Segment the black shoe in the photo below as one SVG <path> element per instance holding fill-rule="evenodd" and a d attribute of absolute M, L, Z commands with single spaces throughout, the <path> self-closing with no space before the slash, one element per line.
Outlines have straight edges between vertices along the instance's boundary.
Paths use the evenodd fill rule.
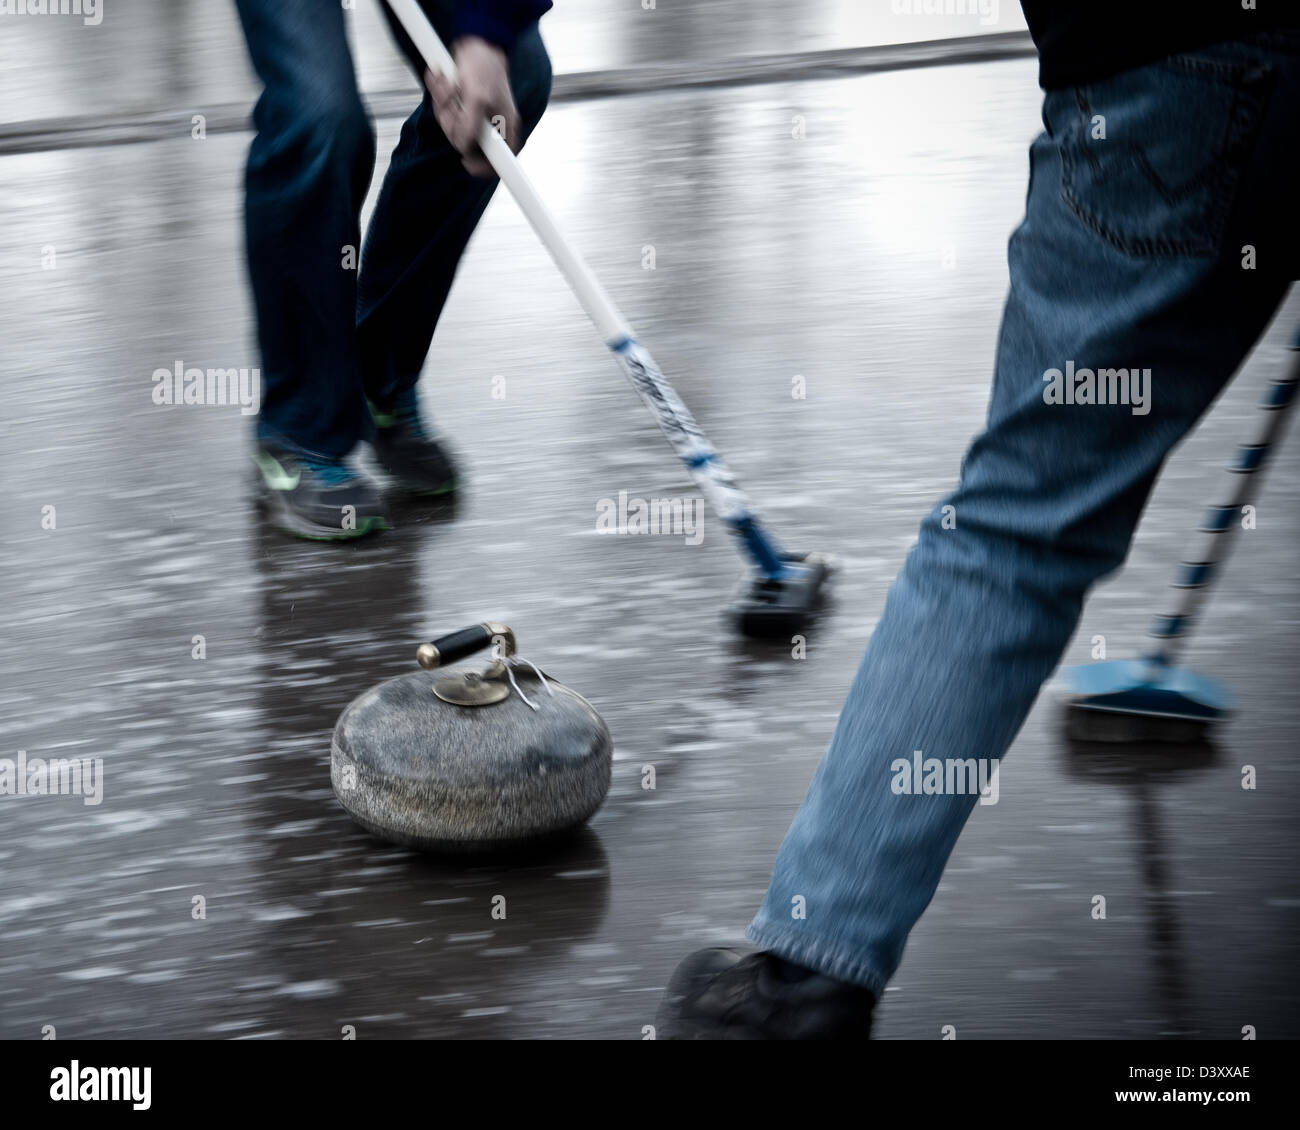
<path fill-rule="evenodd" d="M 390 526 L 376 491 L 369 481 L 340 461 L 302 456 L 262 442 L 253 457 L 258 469 L 260 501 L 268 506 L 273 521 L 279 528 L 298 537 L 320 540 L 342 540 L 356 538 Z"/>
<path fill-rule="evenodd" d="M 875 998 L 871 991 L 795 967 L 765 951 L 743 955 L 737 950 L 713 948 L 696 951 L 681 962 L 674 973 L 656 1018 L 657 1038 L 675 1040 L 726 1039 L 779 1040 L 866 1040 L 869 1034 Z"/>
<path fill-rule="evenodd" d="M 396 405 L 387 409 L 371 404 L 371 413 L 375 427 L 372 442 L 377 460 L 405 492 L 422 496 L 435 496 L 450 493 L 456 489 L 456 471 L 451 457 L 423 426 L 414 392 L 410 392 L 401 397 Z"/>

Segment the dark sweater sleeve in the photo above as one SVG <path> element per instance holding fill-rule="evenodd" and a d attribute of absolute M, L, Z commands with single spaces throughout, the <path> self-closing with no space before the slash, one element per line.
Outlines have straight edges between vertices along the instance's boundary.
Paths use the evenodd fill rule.
<path fill-rule="evenodd" d="M 536 21 L 553 6 L 551 0 L 456 0 L 456 9 L 453 38 L 476 36 L 508 50 L 522 31 L 530 24 Z"/>

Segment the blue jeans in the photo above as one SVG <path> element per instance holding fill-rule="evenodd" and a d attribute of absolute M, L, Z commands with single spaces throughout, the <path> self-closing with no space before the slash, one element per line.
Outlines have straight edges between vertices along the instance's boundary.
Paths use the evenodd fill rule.
<path fill-rule="evenodd" d="M 496 180 L 470 177 L 436 122 L 428 93 L 404 124 L 362 250 L 359 218 L 373 172 L 376 136 L 358 90 L 346 34 L 345 12 L 338 0 L 236 0 L 253 64 L 265 87 L 254 112 L 256 130 L 246 171 L 246 243 L 262 358 L 262 402 L 258 436 L 314 454 L 337 458 L 347 454 L 370 427 L 366 399 L 388 407 L 411 397 L 460 257 L 496 186 Z M 534 23 L 519 38 L 509 54 L 510 79 L 526 137 L 539 121 L 550 95 L 550 61 Z M 452 0 L 423 0 L 438 32 L 448 41 L 453 14 Z M 424 69 L 405 36 L 394 26 L 398 42 L 418 74 Z"/>
<path fill-rule="evenodd" d="M 776 860 L 770 887 L 748 937 L 788 960 L 879 993 L 898 966 L 909 931 L 927 907 L 977 794 L 896 794 L 896 759 L 1000 759 L 1071 639 L 1089 587 L 1122 564 L 1152 485 L 1170 450 L 1215 399 L 1276 311 L 1300 263 L 1296 187 L 1300 144 L 1300 39 L 1282 33 L 1193 51 L 1080 88 L 1050 91 L 1043 102 L 1044 132 L 1032 143 L 1025 218 L 1009 241 L 1010 291 L 1003 314 L 986 428 L 964 457 L 958 486 L 927 517 L 890 593 L 832 737 Z M 1151 369 L 1146 413 L 1132 403 L 1047 403 L 1045 372 L 1073 367 Z M 1242 269 L 1246 244 L 1256 247 L 1256 269 Z"/>

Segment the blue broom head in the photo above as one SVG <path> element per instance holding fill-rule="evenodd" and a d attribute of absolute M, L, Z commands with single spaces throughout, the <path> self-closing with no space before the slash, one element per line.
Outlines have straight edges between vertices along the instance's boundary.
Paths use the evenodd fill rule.
<path fill-rule="evenodd" d="M 1228 717 L 1236 707 L 1231 695 L 1223 684 L 1184 668 L 1149 659 L 1105 661 L 1063 668 L 1060 673 L 1065 685 L 1064 702 L 1070 708 L 1139 716 L 1212 723 Z"/>

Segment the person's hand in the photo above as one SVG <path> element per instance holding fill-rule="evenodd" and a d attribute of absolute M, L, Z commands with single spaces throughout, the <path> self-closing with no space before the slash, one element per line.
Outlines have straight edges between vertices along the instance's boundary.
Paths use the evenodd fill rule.
<path fill-rule="evenodd" d="M 506 55 L 501 48 L 477 37 L 464 37 L 454 42 L 453 51 L 458 80 L 454 85 L 441 75 L 426 70 L 425 81 L 431 94 L 437 120 L 451 144 L 462 154 L 462 163 L 472 175 L 486 177 L 494 175 L 476 140 L 482 123 L 487 118 L 516 153 L 519 147 L 520 121 L 509 83 Z"/>

